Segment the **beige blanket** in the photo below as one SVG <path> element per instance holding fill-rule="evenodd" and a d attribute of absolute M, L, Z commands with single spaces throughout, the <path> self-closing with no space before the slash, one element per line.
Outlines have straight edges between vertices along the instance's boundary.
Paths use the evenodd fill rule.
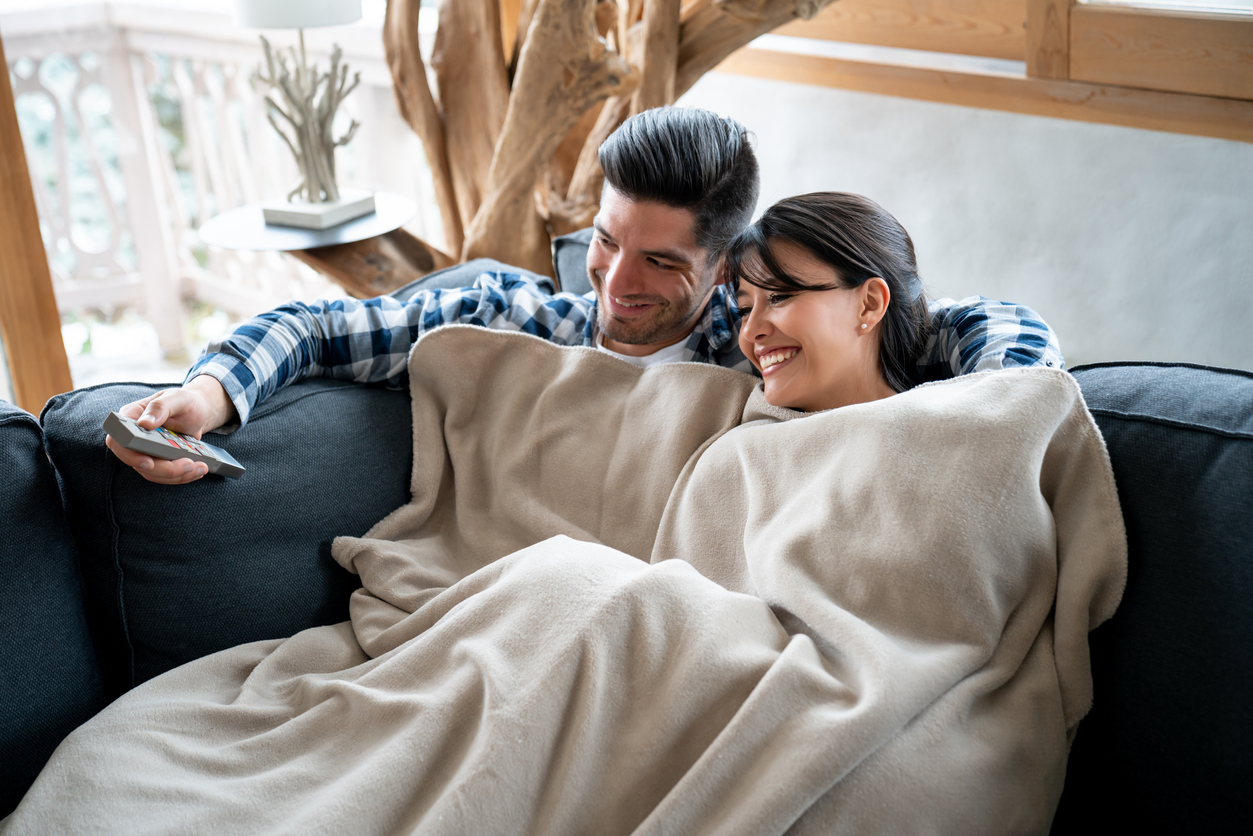
<path fill-rule="evenodd" d="M 588 349 L 561 349 L 524 335 L 450 326 L 425 336 L 411 356 L 414 427 L 413 499 L 361 537 L 337 540 L 334 558 L 363 579 L 347 623 L 226 651 L 172 671 L 126 695 L 64 742 L 3 832 L 513 834 L 1046 833 L 1062 784 L 1068 741 L 1092 700 L 1086 634 L 1117 606 L 1125 578 L 1124 532 L 1103 443 L 1070 376 L 1053 370 L 991 372 L 925 387 L 882 401 L 804 417 L 766 405 L 753 379 L 716 367 L 681 364 L 642 370 Z"/>

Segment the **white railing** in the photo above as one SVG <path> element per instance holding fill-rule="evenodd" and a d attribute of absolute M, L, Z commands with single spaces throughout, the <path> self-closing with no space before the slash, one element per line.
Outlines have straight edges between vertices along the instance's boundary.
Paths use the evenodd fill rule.
<path fill-rule="evenodd" d="M 64 311 L 137 306 L 146 312 L 166 353 L 177 353 L 185 345 L 181 299 L 196 298 L 239 316 L 252 315 L 291 298 L 309 299 L 336 290 L 311 269 L 279 254 L 216 250 L 201 244 L 195 230 L 212 215 L 243 204 L 283 196 L 297 176 L 295 164 L 266 120 L 262 93 L 249 80 L 262 55 L 257 32 L 232 28 L 227 4 L 185 0 L 147 0 L 143 2 L 84 3 L 0 11 L 0 23 L 35 196 L 59 307 Z M 310 56 L 324 62 L 333 40 L 341 45 L 350 68 L 361 71 L 362 84 L 345 102 L 343 118 L 355 118 L 363 124 L 352 144 L 339 150 L 340 185 L 395 191 L 415 199 L 422 211 L 408 229 L 436 244 L 442 239 L 425 160 L 418 142 L 396 113 L 381 44 L 381 2 L 366 0 L 367 19 L 356 26 L 306 32 Z M 293 44 L 295 32 L 266 32 L 276 46 Z"/>

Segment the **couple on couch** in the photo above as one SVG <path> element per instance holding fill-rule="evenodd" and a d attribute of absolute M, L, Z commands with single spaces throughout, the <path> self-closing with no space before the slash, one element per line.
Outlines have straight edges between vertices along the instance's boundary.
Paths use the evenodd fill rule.
<path fill-rule="evenodd" d="M 925 304 L 910 239 L 893 217 L 871 202 L 849 195 L 811 195 L 782 201 L 746 232 L 758 195 L 758 166 L 745 129 L 733 121 L 696 109 L 661 108 L 631 118 L 604 143 L 598 155 L 607 180 L 586 264 L 594 295 L 547 294 L 529 279 L 506 273 L 482 275 L 473 288 L 420 291 L 403 303 L 389 297 L 307 305 L 293 302 L 249 321 L 203 355 L 181 389 L 166 391 L 122 410 L 146 427 L 164 426 L 193 435 L 245 423 L 259 401 L 309 374 L 405 388 L 409 348 L 430 329 L 456 322 L 532 334 L 560 345 L 593 346 L 640 366 L 683 361 L 711 363 L 764 377 L 770 402 L 786 407 L 820 409 L 903 390 L 917 383 L 988 369 L 1062 365 L 1061 349 L 1051 329 L 1029 308 L 976 298 Z M 174 485 L 203 477 L 208 469 L 187 459 L 167 463 L 108 444 L 119 457 L 151 481 Z M 787 319 L 800 333 L 743 328 L 735 294 L 742 277 L 741 299 L 756 310 L 762 327 L 771 328 L 776 309 L 838 306 L 840 321 Z M 769 396 L 792 377 L 807 379 L 805 386 L 836 387 L 830 403 Z M 762 363 L 776 349 L 796 353 L 785 363 Z M 763 306 L 750 301 L 761 290 L 769 293 Z"/>
<path fill-rule="evenodd" d="M 412 500 L 359 537 L 337 538 L 333 558 L 362 579 L 345 623 L 219 652 L 133 689 L 64 742 L 3 831 L 554 833 L 1046 832 L 1063 782 L 1068 743 L 1092 699 L 1086 633 L 1114 612 L 1125 580 L 1125 542 L 1105 449 L 1048 328 L 1027 310 L 990 302 L 926 304 L 906 231 L 875 203 L 847 194 L 815 194 L 781 201 L 745 230 L 757 193 L 756 163 L 741 126 L 704 112 L 664 109 L 633 117 L 600 150 L 607 183 L 586 264 L 595 295 L 546 294 L 525 277 L 485 274 L 472 289 L 419 291 L 412 299 L 291 305 L 246 324 L 195 366 L 187 384 L 125 407 L 131 416 L 195 434 L 246 420 L 259 399 L 310 371 L 411 387 L 413 412 Z M 114 448 L 119 457 L 151 481 L 178 484 L 205 475 L 192 462 L 162 462 Z"/>

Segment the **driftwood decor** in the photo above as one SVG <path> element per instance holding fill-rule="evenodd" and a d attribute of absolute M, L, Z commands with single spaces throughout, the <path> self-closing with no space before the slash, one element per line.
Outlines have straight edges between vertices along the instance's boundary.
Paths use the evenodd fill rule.
<path fill-rule="evenodd" d="M 390 262 L 388 269 L 396 278 L 421 276 L 425 264 L 448 264 L 486 255 L 546 275 L 552 274 L 551 237 L 588 226 L 598 207 L 602 178 L 595 150 L 630 114 L 674 102 L 704 74 L 749 41 L 794 19 L 812 17 L 832 0 L 557 0 L 440 0 L 438 27 L 428 70 L 419 47 L 418 22 L 421 0 L 388 0 L 382 37 L 400 113 L 422 141 L 431 171 L 444 232 L 443 251 L 417 239 L 401 253 L 390 242 L 380 242 L 372 263 Z M 346 261 L 324 248 L 300 254 L 302 260 L 329 274 L 343 273 Z M 361 242 L 348 262 L 359 262 L 373 243 Z M 379 287 L 380 275 L 356 286 Z"/>

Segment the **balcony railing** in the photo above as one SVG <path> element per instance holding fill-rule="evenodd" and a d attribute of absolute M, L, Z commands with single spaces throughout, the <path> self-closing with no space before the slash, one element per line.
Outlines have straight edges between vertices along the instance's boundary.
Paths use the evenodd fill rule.
<path fill-rule="evenodd" d="M 282 197 L 297 178 L 296 166 L 265 117 L 264 92 L 250 80 L 263 55 L 256 32 L 232 28 L 227 4 L 182 0 L 148 0 L 37 7 L 0 12 L 0 25 L 42 231 L 61 311 L 136 307 L 147 314 L 167 355 L 185 349 L 183 301 L 194 298 L 237 316 L 249 316 L 292 298 L 307 299 L 337 291 L 323 277 L 281 254 L 218 250 L 204 246 L 195 233 L 200 224 L 221 211 L 262 199 Z M 347 64 L 362 75 L 361 86 L 346 100 L 342 117 L 363 123 L 352 143 L 339 151 L 340 185 L 395 191 L 415 199 L 421 210 L 408 229 L 434 243 L 442 238 L 425 159 L 418 142 L 396 113 L 380 38 L 382 3 L 366 1 L 367 18 L 356 26 L 306 32 L 310 57 L 325 62 L 333 40 L 342 46 Z M 276 47 L 294 44 L 295 32 L 265 32 Z"/>

